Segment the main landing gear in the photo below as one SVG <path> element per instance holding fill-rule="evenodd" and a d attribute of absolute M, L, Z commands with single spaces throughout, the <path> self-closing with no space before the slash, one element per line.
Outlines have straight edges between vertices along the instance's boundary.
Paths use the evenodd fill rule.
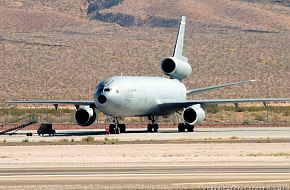
<path fill-rule="evenodd" d="M 152 133 L 153 132 L 158 132 L 159 127 L 157 123 L 154 122 L 158 119 L 156 118 L 158 117 L 150 116 L 148 118 L 151 122 L 151 124 L 148 124 L 147 127 L 148 132 Z"/>
<path fill-rule="evenodd" d="M 189 125 L 184 123 L 179 123 L 178 126 L 178 131 L 181 132 L 185 132 L 186 129 L 187 131 L 188 132 L 194 132 L 194 126 L 193 125 Z"/>
<path fill-rule="evenodd" d="M 116 134 L 125 133 L 126 131 L 126 125 L 124 124 L 120 124 L 119 122 L 119 118 L 114 118 L 113 121 L 113 123 L 109 125 L 109 133 L 112 134 Z"/>

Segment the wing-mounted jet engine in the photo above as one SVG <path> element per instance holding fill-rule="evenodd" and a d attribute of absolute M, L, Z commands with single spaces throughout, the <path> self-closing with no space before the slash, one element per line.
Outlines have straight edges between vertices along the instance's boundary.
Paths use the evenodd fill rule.
<path fill-rule="evenodd" d="M 88 106 L 83 106 L 85 107 L 81 107 L 78 109 L 77 110 L 75 114 L 75 119 L 78 125 L 83 126 L 90 126 L 96 119 L 96 113 L 93 108 L 92 108 Z"/>
<path fill-rule="evenodd" d="M 164 59 L 161 63 L 161 71 L 172 79 L 177 79 L 181 81 L 182 80 L 186 78 L 191 74 L 192 70 L 187 58 L 183 56 L 183 49 L 184 35 L 185 29 L 186 17 L 182 17 L 182 20 L 180 26 L 179 32 L 177 38 L 173 55 L 173 57 L 169 57 Z"/>
<path fill-rule="evenodd" d="M 198 104 L 187 107 L 187 108 L 184 109 L 182 116 L 184 123 L 180 123 L 178 126 L 178 128 L 179 132 L 183 132 L 186 130 L 189 132 L 193 132 L 194 130 L 194 126 L 195 124 L 203 122 L 205 118 L 205 111 L 201 108 L 202 107 Z"/>
<path fill-rule="evenodd" d="M 182 116 L 184 121 L 187 125 L 191 125 L 192 126 L 196 124 L 196 123 L 200 123 L 204 121 L 205 117 L 205 112 L 201 107 L 200 105 L 192 105 L 194 106 L 187 107 L 183 112 Z"/>

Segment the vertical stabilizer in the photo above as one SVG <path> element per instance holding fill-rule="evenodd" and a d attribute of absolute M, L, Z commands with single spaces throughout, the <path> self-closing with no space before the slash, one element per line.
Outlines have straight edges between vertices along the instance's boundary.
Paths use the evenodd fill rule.
<path fill-rule="evenodd" d="M 185 26 L 186 18 L 187 17 L 183 16 L 182 17 L 179 30 L 177 37 L 175 46 L 173 54 L 173 57 L 167 57 L 162 60 L 161 65 L 161 69 L 163 73 L 167 75 L 172 79 L 177 79 L 181 81 L 182 80 L 186 78 L 191 75 L 192 70 L 191 66 L 188 62 L 187 58 L 183 56 L 183 50 L 184 40 Z"/>
<path fill-rule="evenodd" d="M 177 37 L 174 51 L 173 56 L 175 58 L 181 60 L 185 62 L 188 62 L 188 59 L 187 58 L 183 56 L 183 52 L 184 38 L 185 28 L 186 20 L 186 16 L 182 16 L 182 17 L 179 30 Z"/>

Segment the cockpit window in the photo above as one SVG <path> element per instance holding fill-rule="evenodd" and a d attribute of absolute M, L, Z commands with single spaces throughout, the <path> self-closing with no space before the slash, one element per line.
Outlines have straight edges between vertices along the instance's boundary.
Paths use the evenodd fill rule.
<path fill-rule="evenodd" d="M 100 93 L 102 93 L 104 90 L 104 88 L 101 88 L 97 91 Z"/>
<path fill-rule="evenodd" d="M 110 88 L 106 88 L 105 87 L 104 92 L 110 92 L 112 90 Z"/>

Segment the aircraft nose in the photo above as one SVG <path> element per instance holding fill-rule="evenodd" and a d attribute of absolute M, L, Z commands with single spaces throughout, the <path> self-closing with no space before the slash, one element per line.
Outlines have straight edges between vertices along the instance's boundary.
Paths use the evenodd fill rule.
<path fill-rule="evenodd" d="M 102 95 L 101 94 L 98 98 L 98 102 L 101 104 L 104 104 L 107 100 L 106 96 Z"/>

